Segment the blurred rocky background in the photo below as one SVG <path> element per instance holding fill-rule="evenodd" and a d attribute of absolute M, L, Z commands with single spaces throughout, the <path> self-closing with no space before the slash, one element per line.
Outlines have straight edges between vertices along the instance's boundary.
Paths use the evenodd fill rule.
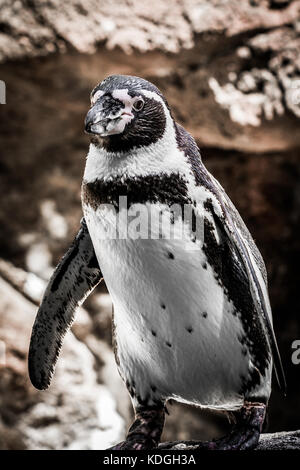
<path fill-rule="evenodd" d="M 167 97 L 176 117 L 197 139 L 206 166 L 220 181 L 242 214 L 266 260 L 275 327 L 288 381 L 288 395 L 284 399 L 274 383 L 269 415 L 269 431 L 294 430 L 300 427 L 300 367 L 291 363 L 292 342 L 300 337 L 299 306 L 300 224 L 300 2 L 295 0 L 171 0 L 167 2 L 134 0 L 65 0 L 0 0 L 0 79 L 6 83 L 6 104 L 0 104 L 0 300 L 0 449 L 102 449 L 123 438 L 132 414 L 129 398 L 116 370 L 111 345 L 111 303 L 104 285 L 100 286 L 78 311 L 77 321 L 66 339 L 53 384 L 47 392 L 37 392 L 30 384 L 27 373 L 27 351 L 32 323 L 47 280 L 78 229 L 81 216 L 80 187 L 89 140 L 83 131 L 83 120 L 88 108 L 90 89 L 107 75 L 114 73 L 139 75 L 155 83 Z M 215 437 L 223 433 L 228 425 L 223 416 L 171 403 L 163 440 Z"/>

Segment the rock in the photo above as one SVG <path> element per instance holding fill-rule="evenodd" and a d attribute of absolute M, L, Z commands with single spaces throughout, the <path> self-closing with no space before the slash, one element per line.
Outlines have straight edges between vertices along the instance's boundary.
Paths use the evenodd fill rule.
<path fill-rule="evenodd" d="M 0 367 L 1 378 L 0 387 L 0 448 L 5 449 L 103 449 L 122 439 L 125 431 L 125 423 L 116 409 L 116 401 L 107 386 L 99 383 L 93 355 L 86 346 L 71 333 L 66 336 L 62 352 L 51 387 L 45 392 L 36 391 L 30 384 L 27 369 L 27 354 L 32 324 L 36 313 L 36 307 L 27 300 L 8 283 L 0 277 L 0 296 L 2 300 L 0 319 L 0 341 L 5 344 L 5 359 Z"/>
<path fill-rule="evenodd" d="M 290 432 L 281 432 L 272 434 L 268 433 L 262 435 L 258 446 L 256 450 L 300 450 L 300 431 L 292 431 Z"/>
<path fill-rule="evenodd" d="M 283 432 L 270 434 L 268 433 L 261 435 L 260 440 L 258 445 L 255 449 L 256 451 L 269 450 L 300 450 L 300 431 L 292 431 L 290 432 Z M 182 441 L 178 441 L 176 442 L 170 442 L 162 443 L 158 446 L 160 450 L 179 450 L 183 451 L 188 450 L 197 450 L 196 444 L 191 441 L 186 442 Z"/>
<path fill-rule="evenodd" d="M 117 46 L 130 53 L 134 48 L 144 52 L 156 49 L 175 53 L 195 46 L 197 35 L 207 33 L 223 33 L 228 37 L 259 29 L 275 28 L 294 21 L 299 11 L 299 1 L 288 1 L 276 9 L 267 1 L 251 3 L 245 0 L 213 1 L 205 0 L 201 2 L 194 0 L 179 2 L 173 0 L 167 4 L 156 0 L 150 4 L 136 0 L 129 2 L 114 0 L 108 3 L 78 0 L 68 0 L 62 3 L 51 0 L 46 3 L 40 0 L 34 0 L 29 4 L 23 0 L 11 2 L 7 0 L 1 4 L 1 16 L 2 28 L 0 38 L 0 59 L 14 59 L 26 56 L 46 55 L 72 48 L 82 53 L 94 53 L 98 44 L 105 44 L 109 50 Z"/>

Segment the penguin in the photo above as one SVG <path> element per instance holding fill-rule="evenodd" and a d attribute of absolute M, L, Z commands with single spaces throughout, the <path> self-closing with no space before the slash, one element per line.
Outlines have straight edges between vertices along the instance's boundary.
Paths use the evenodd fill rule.
<path fill-rule="evenodd" d="M 91 94 L 91 106 L 85 118 L 85 130 L 91 137 L 82 186 L 83 219 L 77 236 L 50 279 L 33 327 L 29 351 L 29 373 L 32 384 L 40 390 L 49 386 L 65 334 L 73 322 L 76 309 L 103 278 L 113 302 L 112 333 L 117 367 L 130 395 L 135 413 L 135 419 L 124 441 L 111 448 L 115 450 L 139 450 L 158 448 L 163 429 L 167 402 L 172 400 L 199 407 L 225 411 L 232 419 L 232 428 L 229 434 L 219 439 L 197 443 L 197 448 L 208 450 L 221 449 L 236 450 L 252 449 L 257 445 L 264 421 L 270 393 L 273 367 L 280 386 L 284 391 L 286 383 L 274 332 L 265 265 L 261 255 L 237 210 L 220 184 L 205 168 L 196 141 L 174 118 L 166 99 L 156 86 L 144 79 L 135 76 L 113 75 L 106 78 L 94 88 Z M 136 229 L 138 224 L 146 226 L 141 235 Z M 184 212 L 191 214 L 186 222 Z M 137 225 L 137 213 L 142 214 Z"/>

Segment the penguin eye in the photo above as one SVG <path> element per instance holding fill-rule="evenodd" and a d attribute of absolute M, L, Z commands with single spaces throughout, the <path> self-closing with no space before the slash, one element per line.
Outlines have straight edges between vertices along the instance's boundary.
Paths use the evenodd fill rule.
<path fill-rule="evenodd" d="M 144 100 L 142 98 L 138 98 L 133 104 L 133 108 L 137 111 L 140 111 L 144 106 Z"/>

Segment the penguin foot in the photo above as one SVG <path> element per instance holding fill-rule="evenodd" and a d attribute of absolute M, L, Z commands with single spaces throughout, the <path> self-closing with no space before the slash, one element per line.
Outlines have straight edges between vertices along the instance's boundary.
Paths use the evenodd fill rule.
<path fill-rule="evenodd" d="M 257 403 L 247 402 L 239 411 L 231 413 L 236 421 L 231 432 L 225 437 L 209 442 L 203 442 L 196 448 L 207 450 L 249 450 L 255 448 L 258 443 L 265 417 L 266 407 L 264 403 Z"/>
<path fill-rule="evenodd" d="M 136 418 L 128 432 L 126 440 L 110 448 L 109 450 L 144 450 L 156 448 L 158 446 L 162 432 L 164 424 L 165 412 L 163 406 L 158 408 L 150 409 L 139 409 L 136 413 Z"/>

